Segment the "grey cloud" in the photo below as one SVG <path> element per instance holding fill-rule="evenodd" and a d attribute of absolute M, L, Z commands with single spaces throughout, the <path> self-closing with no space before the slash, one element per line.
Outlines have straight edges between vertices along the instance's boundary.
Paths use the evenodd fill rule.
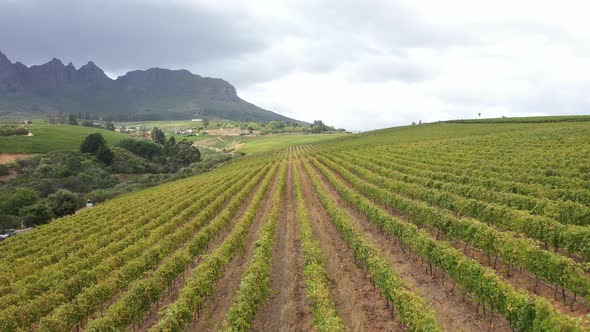
<path fill-rule="evenodd" d="M 197 62 L 230 58 L 264 49 L 270 41 L 263 38 L 257 33 L 261 27 L 239 13 L 230 10 L 221 12 L 206 7 L 171 1 L 108 1 L 23 0 L 24 1 L 0 1 L 0 38 L 2 51 L 14 60 L 20 60 L 28 64 L 35 64 L 47 61 L 54 57 L 59 57 L 65 62 L 71 61 L 79 65 L 91 60 L 109 71 L 119 72 L 130 69 L 138 69 L 155 66 L 184 67 Z"/>

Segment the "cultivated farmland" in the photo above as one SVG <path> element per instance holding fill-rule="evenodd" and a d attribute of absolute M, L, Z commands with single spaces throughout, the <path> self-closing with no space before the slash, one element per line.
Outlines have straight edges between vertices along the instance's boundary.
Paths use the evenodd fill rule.
<path fill-rule="evenodd" d="M 570 121 L 539 123 L 446 123 L 395 128 L 299 145 L 239 158 L 205 174 L 123 196 L 0 243 L 0 331 L 126 331 L 305 331 L 309 330 L 330 331 L 582 331 L 590 329 L 590 123 Z"/>

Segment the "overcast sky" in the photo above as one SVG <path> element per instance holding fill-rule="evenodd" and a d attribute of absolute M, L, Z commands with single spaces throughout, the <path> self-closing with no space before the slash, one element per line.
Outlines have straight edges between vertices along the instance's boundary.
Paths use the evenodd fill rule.
<path fill-rule="evenodd" d="M 493 1 L 441 0 L 296 0 L 290 1 L 166 0 L 0 0 L 0 50 L 13 61 L 20 61 L 28 65 L 44 63 L 54 57 L 79 66 L 92 60 L 114 78 L 130 70 L 157 67 L 176 69 L 184 68 L 202 76 L 220 77 L 235 85 L 241 97 L 264 108 L 302 120 L 322 119 L 329 124 L 353 130 L 363 130 L 408 124 L 420 120 L 426 122 L 457 118 L 516 116 L 590 113 L 590 6 L 584 1 L 497 0 Z"/>

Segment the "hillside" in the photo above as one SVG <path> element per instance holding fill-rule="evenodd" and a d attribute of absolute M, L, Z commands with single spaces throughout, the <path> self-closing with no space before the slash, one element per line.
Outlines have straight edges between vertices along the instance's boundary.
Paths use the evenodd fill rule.
<path fill-rule="evenodd" d="M 65 65 L 58 59 L 54 59 L 45 64 L 28 67 L 20 62 L 12 63 L 4 54 L 0 53 L 0 118 L 39 118 L 45 114 L 59 112 L 78 114 L 82 117 L 111 117 L 115 120 L 123 121 L 188 119 L 205 117 L 224 120 L 266 122 L 272 121 L 301 122 L 261 108 L 245 101 L 238 96 L 235 87 L 222 79 L 205 77 L 193 74 L 186 70 L 173 70 L 157 68 L 131 71 L 113 81 L 94 63 L 90 62 L 76 69 L 72 63 Z"/>
<path fill-rule="evenodd" d="M 129 137 L 127 135 L 103 129 L 80 126 L 66 125 L 51 125 L 33 124 L 27 126 L 30 130 L 33 136 L 20 136 L 0 137 L 0 153 L 45 153 L 53 151 L 78 151 L 81 143 L 89 134 L 99 132 L 104 136 L 108 144 L 114 145 L 121 140 Z"/>
<path fill-rule="evenodd" d="M 143 331 L 264 330 L 381 331 L 588 331 L 590 324 L 590 121 L 538 123 L 441 123 L 392 128 L 297 145 L 235 159 L 211 172 L 127 195 L 0 242 L 0 329 L 8 331 L 38 329 L 44 331 L 116 331 L 133 329 Z"/>

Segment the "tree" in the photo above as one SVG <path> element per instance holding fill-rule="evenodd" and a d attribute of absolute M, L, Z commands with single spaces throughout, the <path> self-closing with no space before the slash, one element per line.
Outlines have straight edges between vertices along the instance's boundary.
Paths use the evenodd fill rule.
<path fill-rule="evenodd" d="M 74 114 L 70 114 L 68 118 L 68 123 L 71 125 L 78 125 L 78 123 L 75 115 Z"/>
<path fill-rule="evenodd" d="M 105 127 L 106 129 L 111 131 L 115 131 L 115 126 L 111 121 L 107 121 L 106 123 L 106 127 Z"/>
<path fill-rule="evenodd" d="M 144 140 L 130 139 L 125 139 L 121 141 L 117 145 L 137 155 L 150 160 L 151 161 L 155 161 L 159 159 L 163 154 L 163 148 L 159 145 L 149 141 Z"/>
<path fill-rule="evenodd" d="M 39 201 L 37 204 L 24 208 L 21 212 L 21 216 L 25 225 L 29 227 L 36 225 L 44 224 L 51 220 L 54 215 L 52 210 L 45 204 Z"/>
<path fill-rule="evenodd" d="M 79 205 L 79 200 L 77 195 L 68 190 L 62 189 L 48 196 L 48 207 L 54 212 L 55 216 L 59 217 L 75 213 Z"/>
<path fill-rule="evenodd" d="M 37 192 L 31 189 L 27 188 L 17 188 L 15 192 L 7 201 L 5 207 L 7 213 L 13 215 L 19 215 L 22 209 L 28 206 L 35 204 L 39 200 L 39 196 Z"/>
<path fill-rule="evenodd" d="M 314 133 L 319 133 L 328 131 L 328 127 L 320 120 L 314 120 L 311 128 L 311 132 Z"/>
<path fill-rule="evenodd" d="M 174 136 L 172 136 L 166 143 L 164 147 L 164 152 L 166 156 L 169 156 L 175 153 L 176 149 L 176 142 Z"/>
<path fill-rule="evenodd" d="M 101 146 L 107 145 L 106 144 L 106 142 L 103 136 L 99 133 L 95 133 L 88 135 L 82 143 L 80 147 L 80 152 L 83 153 L 90 153 L 95 154 Z"/>
<path fill-rule="evenodd" d="M 204 117 L 202 120 L 204 128 L 207 128 L 209 126 L 210 122 L 208 118 Z"/>
<path fill-rule="evenodd" d="M 181 167 L 190 165 L 190 164 L 200 160 L 200 152 L 198 148 L 194 147 L 190 141 L 186 140 L 182 140 L 172 147 L 172 146 L 167 144 L 166 149 L 169 160 L 174 166 L 179 166 Z"/>
<path fill-rule="evenodd" d="M 96 153 L 96 159 L 106 165 L 110 165 L 114 158 L 113 151 L 105 145 L 101 145 L 98 149 Z"/>
<path fill-rule="evenodd" d="M 165 135 L 163 131 L 157 127 L 154 127 L 152 131 L 152 141 L 156 143 L 161 145 L 165 145 L 166 141 L 166 139 Z"/>

